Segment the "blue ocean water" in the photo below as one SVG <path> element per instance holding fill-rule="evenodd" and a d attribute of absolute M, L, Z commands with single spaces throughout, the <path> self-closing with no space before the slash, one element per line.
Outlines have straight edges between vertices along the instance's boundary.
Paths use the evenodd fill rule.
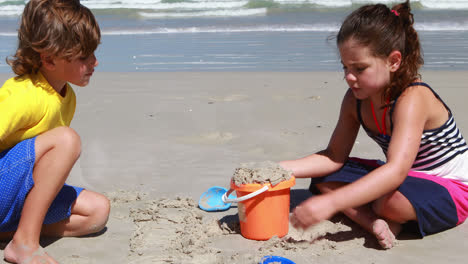
<path fill-rule="evenodd" d="M 100 64 L 97 70 L 115 72 L 165 71 L 340 71 L 341 67 L 333 37 L 346 15 L 363 4 L 380 2 L 391 5 L 396 1 L 335 0 L 156 0 L 82 0 L 82 4 L 90 8 L 96 16 L 102 31 L 102 42 L 96 53 Z M 468 0 L 420 0 L 411 2 L 415 19 L 415 26 L 420 35 L 425 59 L 424 69 L 437 70 L 468 70 Z M 16 44 L 16 32 L 19 17 L 26 1 L 12 0 L 0 0 L 0 72 L 11 72 L 4 59 L 14 53 Z"/>

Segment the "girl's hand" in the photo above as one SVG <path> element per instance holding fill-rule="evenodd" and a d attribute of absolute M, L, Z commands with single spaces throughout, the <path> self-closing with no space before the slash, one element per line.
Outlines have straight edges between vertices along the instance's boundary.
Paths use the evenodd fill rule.
<path fill-rule="evenodd" d="M 291 223 L 295 228 L 299 228 L 306 229 L 312 225 L 317 224 L 323 220 L 331 218 L 337 211 L 328 196 L 324 195 L 316 195 L 303 202 L 294 209 L 290 219 Z"/>

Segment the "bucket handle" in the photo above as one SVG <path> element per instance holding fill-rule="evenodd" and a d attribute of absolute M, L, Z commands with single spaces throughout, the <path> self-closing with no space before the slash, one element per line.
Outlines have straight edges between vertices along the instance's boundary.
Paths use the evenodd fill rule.
<path fill-rule="evenodd" d="M 230 199 L 228 197 L 231 192 L 235 190 L 231 189 L 222 196 L 222 201 L 225 203 L 241 202 L 256 196 L 268 190 L 269 189 L 268 185 L 264 185 L 263 187 L 256 191 L 241 197 Z"/>

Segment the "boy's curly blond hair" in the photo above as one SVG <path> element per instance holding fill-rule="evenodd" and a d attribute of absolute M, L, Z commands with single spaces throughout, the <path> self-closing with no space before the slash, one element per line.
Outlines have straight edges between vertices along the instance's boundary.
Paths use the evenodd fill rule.
<path fill-rule="evenodd" d="M 94 16 L 89 9 L 80 4 L 80 0 L 30 0 L 25 7 L 21 19 L 21 23 L 18 33 L 18 47 L 15 55 L 11 58 L 7 58 L 7 63 L 11 66 L 14 73 L 19 76 L 36 72 L 42 66 L 40 55 L 42 53 L 52 56 L 66 59 L 70 61 L 74 59 L 87 57 L 95 51 L 100 42 L 101 36 L 99 26 Z"/>

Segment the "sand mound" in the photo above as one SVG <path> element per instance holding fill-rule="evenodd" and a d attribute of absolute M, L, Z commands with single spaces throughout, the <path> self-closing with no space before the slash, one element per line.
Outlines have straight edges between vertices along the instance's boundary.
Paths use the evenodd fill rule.
<path fill-rule="evenodd" d="M 236 168 L 232 179 L 237 186 L 244 184 L 259 183 L 259 184 L 270 183 L 274 186 L 275 185 L 283 181 L 291 179 L 291 172 L 286 170 L 279 166 L 279 164 L 271 161 L 265 161 L 263 162 L 258 162 L 244 163 L 238 168 Z"/>
<path fill-rule="evenodd" d="M 293 259 L 298 256 L 312 252 L 316 255 L 323 255 L 347 250 L 351 248 L 361 247 L 365 239 L 365 232 L 359 229 L 355 230 L 341 220 L 325 221 L 305 231 L 295 229 L 291 227 L 288 235 L 282 238 L 274 237 L 267 241 L 257 241 L 245 239 L 241 236 L 237 213 L 232 215 L 225 215 L 205 212 L 197 208 L 197 203 L 191 198 L 177 197 L 173 199 L 162 198 L 155 200 L 143 201 L 129 210 L 129 216 L 134 225 L 134 231 L 129 244 L 129 260 L 133 263 L 195 263 L 199 264 L 210 263 L 258 263 L 264 255 L 278 255 Z"/>

